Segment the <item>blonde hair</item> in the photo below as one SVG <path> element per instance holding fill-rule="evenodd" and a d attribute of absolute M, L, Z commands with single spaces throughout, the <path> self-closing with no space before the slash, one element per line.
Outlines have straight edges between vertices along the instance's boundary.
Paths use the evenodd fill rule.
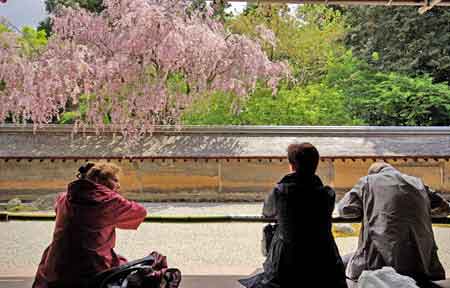
<path fill-rule="evenodd" d="M 112 178 L 117 177 L 121 172 L 121 168 L 117 165 L 112 163 L 106 162 L 88 162 L 85 167 L 87 167 L 86 171 L 80 175 L 84 178 L 87 178 L 91 180 L 105 181 Z"/>

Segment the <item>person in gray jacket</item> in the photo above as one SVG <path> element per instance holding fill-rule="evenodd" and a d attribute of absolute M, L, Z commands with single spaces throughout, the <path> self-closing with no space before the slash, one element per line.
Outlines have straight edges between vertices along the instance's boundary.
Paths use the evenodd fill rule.
<path fill-rule="evenodd" d="M 436 245 L 432 229 L 431 214 L 432 210 L 445 217 L 450 213 L 449 203 L 438 194 L 432 191 L 418 178 L 407 175 L 400 172 L 392 166 L 383 162 L 376 162 L 369 169 L 368 176 L 362 177 L 359 181 L 343 198 L 337 205 L 337 212 L 341 217 L 350 218 L 362 217 L 362 223 L 358 245 L 356 252 L 343 257 L 347 277 L 354 280 L 358 279 L 363 270 L 375 270 L 387 266 L 393 267 L 398 273 L 412 277 L 419 282 L 445 279 L 445 272 L 438 258 Z"/>

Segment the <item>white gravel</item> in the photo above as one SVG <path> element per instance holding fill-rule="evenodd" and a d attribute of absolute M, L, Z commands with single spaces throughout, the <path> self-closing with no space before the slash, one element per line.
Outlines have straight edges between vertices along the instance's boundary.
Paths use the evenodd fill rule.
<path fill-rule="evenodd" d="M 260 223 L 212 223 L 200 224 L 144 223 L 135 231 L 118 230 L 116 251 L 129 259 L 139 258 L 155 250 L 159 251 L 168 256 L 169 265 L 180 268 L 185 275 L 246 275 L 252 273 L 255 269 L 260 268 L 264 259 L 260 251 L 261 231 L 264 224 Z M 54 222 L 37 222 L 25 221 L 23 222 L 0 222 L 0 277 L 9 276 L 29 277 L 33 275 L 40 260 L 41 254 L 50 241 Z M 148 207 L 151 214 L 164 215 L 256 215 L 260 214 L 261 204 L 152 204 Z M 435 235 L 439 248 L 439 257 L 450 276 L 450 229 L 444 228 L 435 228 Z M 357 237 L 336 239 L 338 244 L 341 254 L 351 253 L 357 246 Z"/>

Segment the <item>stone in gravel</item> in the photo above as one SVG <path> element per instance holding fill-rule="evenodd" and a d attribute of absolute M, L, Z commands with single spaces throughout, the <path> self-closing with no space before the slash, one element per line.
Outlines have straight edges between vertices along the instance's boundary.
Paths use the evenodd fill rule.
<path fill-rule="evenodd" d="M 10 199 L 7 203 L 8 208 L 9 207 L 18 206 L 22 204 L 22 201 L 18 198 L 12 198 L 14 199 Z"/>
<path fill-rule="evenodd" d="M 48 194 L 43 196 L 42 196 L 37 199 L 31 203 L 31 206 L 37 209 L 38 210 L 52 210 L 54 209 L 54 205 L 57 194 Z"/>
<path fill-rule="evenodd" d="M 353 228 L 351 224 L 334 224 L 334 229 L 337 233 L 338 232 L 346 234 L 353 234 L 355 233 L 355 229 Z"/>
<path fill-rule="evenodd" d="M 22 205 L 12 206 L 8 207 L 7 210 L 9 212 L 25 212 L 36 211 L 37 209 L 29 205 L 25 204 L 26 205 Z"/>

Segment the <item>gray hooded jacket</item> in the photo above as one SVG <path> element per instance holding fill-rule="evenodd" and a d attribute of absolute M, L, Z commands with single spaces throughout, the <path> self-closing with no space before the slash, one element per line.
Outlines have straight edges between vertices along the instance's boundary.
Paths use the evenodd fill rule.
<path fill-rule="evenodd" d="M 411 276 L 415 278 L 427 278 L 433 280 L 445 279 L 445 273 L 437 255 L 437 249 L 431 225 L 431 209 L 436 207 L 440 208 L 440 212 L 446 216 L 449 212 L 449 204 L 437 194 L 430 191 L 419 178 L 403 174 L 388 164 L 377 173 L 362 177 L 359 181 L 344 197 L 336 206 L 340 216 L 349 218 L 362 217 L 362 226 L 357 250 L 350 260 L 346 270 L 347 277 L 357 280 L 363 270 L 375 270 L 387 266 L 392 266 L 398 273 Z"/>

